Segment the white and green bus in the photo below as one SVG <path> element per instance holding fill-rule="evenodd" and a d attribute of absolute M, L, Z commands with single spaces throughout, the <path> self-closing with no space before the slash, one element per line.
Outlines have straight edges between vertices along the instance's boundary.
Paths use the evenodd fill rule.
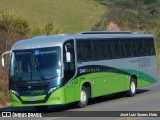
<path fill-rule="evenodd" d="M 144 87 L 156 82 L 157 78 L 157 67 L 155 50 L 153 36 L 149 34 L 141 34 L 129 32 L 113 32 L 102 31 L 98 32 L 84 32 L 73 35 L 65 34 L 61 34 L 49 36 L 40 36 L 20 41 L 14 44 L 10 51 L 5 52 L 2 56 L 2 64 L 4 67 L 4 55 L 10 53 L 11 55 L 9 74 L 9 93 L 13 107 L 25 106 L 34 106 L 41 110 L 42 106 L 55 105 L 62 105 L 74 102 L 77 102 L 78 107 L 84 107 L 87 105 L 89 98 L 91 98 L 121 92 L 125 92 L 129 96 L 134 96 L 136 93 L 136 88 Z"/>

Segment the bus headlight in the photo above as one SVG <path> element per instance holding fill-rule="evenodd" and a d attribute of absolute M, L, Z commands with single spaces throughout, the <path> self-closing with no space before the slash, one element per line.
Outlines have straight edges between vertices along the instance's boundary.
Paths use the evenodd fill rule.
<path fill-rule="evenodd" d="M 19 95 L 16 91 L 12 90 L 10 90 L 10 92 L 17 96 L 19 96 Z"/>
<path fill-rule="evenodd" d="M 53 92 L 59 88 L 59 86 L 55 86 L 57 87 L 54 87 L 50 89 L 49 88 L 48 94 L 52 93 Z"/>

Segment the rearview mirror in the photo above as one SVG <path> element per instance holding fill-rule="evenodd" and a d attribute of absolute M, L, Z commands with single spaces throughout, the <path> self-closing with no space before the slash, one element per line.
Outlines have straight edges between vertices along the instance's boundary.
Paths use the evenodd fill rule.
<path fill-rule="evenodd" d="M 66 62 L 71 62 L 71 56 L 70 52 L 66 52 Z"/>
<path fill-rule="evenodd" d="M 67 45 L 65 45 L 66 58 L 66 62 L 71 62 L 71 53 L 69 52 L 68 51 Z"/>
<path fill-rule="evenodd" d="M 6 66 L 5 65 L 4 59 L 3 56 L 1 60 L 2 64 L 2 67 Z"/>

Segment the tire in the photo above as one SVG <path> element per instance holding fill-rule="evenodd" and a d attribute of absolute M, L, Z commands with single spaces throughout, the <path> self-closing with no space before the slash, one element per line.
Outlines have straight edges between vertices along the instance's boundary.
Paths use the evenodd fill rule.
<path fill-rule="evenodd" d="M 128 90 L 126 95 L 129 97 L 133 97 L 136 93 L 136 80 L 133 78 L 131 78 L 129 88 L 129 92 Z"/>
<path fill-rule="evenodd" d="M 82 108 L 87 106 L 88 102 L 88 95 L 89 97 L 88 93 L 87 88 L 83 86 L 81 92 L 80 96 L 80 100 L 77 105 L 77 107 Z"/>
<path fill-rule="evenodd" d="M 49 106 L 37 106 L 35 107 L 38 111 L 39 112 L 46 112 L 46 111 L 48 107 Z"/>

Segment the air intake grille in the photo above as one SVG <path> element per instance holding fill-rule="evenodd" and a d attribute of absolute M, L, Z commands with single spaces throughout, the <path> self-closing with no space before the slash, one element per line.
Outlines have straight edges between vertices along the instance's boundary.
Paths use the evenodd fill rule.
<path fill-rule="evenodd" d="M 83 32 L 79 34 L 134 34 L 131 32 L 124 32 L 122 31 L 116 32 L 102 31 L 92 31 L 94 32 L 90 31 L 92 32 Z"/>
<path fill-rule="evenodd" d="M 45 90 L 47 87 L 47 85 L 42 85 L 44 86 L 28 86 L 18 87 L 19 91 L 29 91 L 34 90 L 32 91 L 37 90 Z"/>

